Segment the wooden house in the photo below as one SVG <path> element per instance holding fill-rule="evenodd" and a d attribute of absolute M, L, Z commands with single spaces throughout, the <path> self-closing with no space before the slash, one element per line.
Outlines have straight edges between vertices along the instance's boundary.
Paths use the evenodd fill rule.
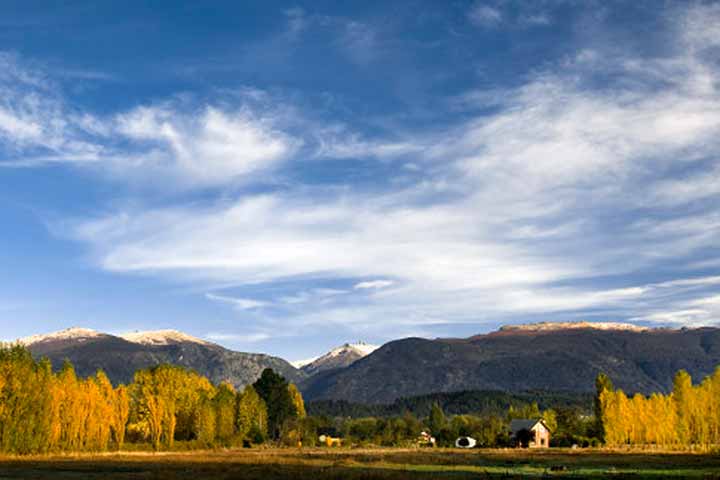
<path fill-rule="evenodd" d="M 516 447 L 521 448 L 548 448 L 550 445 L 550 438 L 551 432 L 544 420 L 540 419 L 519 419 L 511 421 L 510 428 L 510 432 L 511 440 Z"/>

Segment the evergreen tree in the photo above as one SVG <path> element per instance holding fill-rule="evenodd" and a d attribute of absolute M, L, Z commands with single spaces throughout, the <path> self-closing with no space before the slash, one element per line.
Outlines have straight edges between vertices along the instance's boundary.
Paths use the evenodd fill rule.
<path fill-rule="evenodd" d="M 288 382 L 280 375 L 276 373 L 271 369 L 267 368 L 262 373 L 260 377 L 253 385 L 258 394 L 264 401 L 267 407 L 268 419 L 268 431 L 272 439 L 279 439 L 282 432 L 283 425 L 286 421 L 297 417 L 297 410 L 290 393 Z"/>

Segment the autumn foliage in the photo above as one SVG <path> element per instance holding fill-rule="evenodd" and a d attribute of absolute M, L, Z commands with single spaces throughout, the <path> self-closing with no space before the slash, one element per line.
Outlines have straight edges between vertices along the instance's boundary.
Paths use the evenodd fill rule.
<path fill-rule="evenodd" d="M 615 390 L 611 387 L 603 389 L 600 393 L 600 408 L 605 441 L 608 446 L 639 445 L 651 445 L 668 447 L 703 448 L 720 444 L 720 366 L 712 375 L 706 378 L 699 385 L 693 385 L 690 375 L 682 370 L 675 376 L 673 391 L 666 395 L 656 393 L 649 396 L 638 394 L 629 397 L 621 390 Z"/>
<path fill-rule="evenodd" d="M 89 378 L 78 378 L 70 362 L 54 373 L 49 360 L 36 361 L 27 350 L 20 346 L 0 347 L 0 452 L 20 454 L 64 452 L 98 452 L 123 448 L 126 438 L 136 443 L 148 444 L 155 449 L 171 449 L 177 441 L 184 441 L 197 448 L 238 445 L 249 442 L 260 443 L 268 437 L 268 406 L 252 385 L 237 393 L 232 385 L 225 383 L 215 386 L 207 378 L 180 367 L 165 365 L 136 372 L 133 384 L 114 386 L 101 370 Z M 277 375 L 276 388 L 283 388 L 283 396 L 273 392 L 274 397 L 289 398 L 288 406 L 283 407 L 283 420 L 288 421 L 306 416 L 300 391 Z"/>

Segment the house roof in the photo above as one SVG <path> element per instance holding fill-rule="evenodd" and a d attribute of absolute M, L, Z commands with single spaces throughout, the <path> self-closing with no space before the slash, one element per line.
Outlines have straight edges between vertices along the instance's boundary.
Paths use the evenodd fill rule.
<path fill-rule="evenodd" d="M 542 419 L 516 419 L 511 421 L 510 425 L 510 429 L 513 435 L 514 434 L 522 430 L 532 430 L 538 423 L 542 423 L 543 426 L 549 430 L 549 429 L 545 423 Z"/>

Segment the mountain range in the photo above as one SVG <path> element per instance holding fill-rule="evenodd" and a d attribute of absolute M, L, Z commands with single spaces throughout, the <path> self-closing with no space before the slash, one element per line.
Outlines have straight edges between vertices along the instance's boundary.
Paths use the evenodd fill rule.
<path fill-rule="evenodd" d="M 512 392 L 535 390 L 579 392 L 592 392 L 596 375 L 601 372 L 608 374 L 617 386 L 628 392 L 668 391 L 677 370 L 685 369 L 697 380 L 711 373 L 720 363 L 720 329 L 709 327 L 689 329 L 648 328 L 625 324 L 576 322 L 572 323 L 546 323 L 504 327 L 497 331 L 467 338 L 434 339 L 408 338 L 392 341 L 378 348 L 364 343 L 345 344 L 316 359 L 294 366 L 280 358 L 257 353 L 234 352 L 216 344 L 175 331 L 141 332 L 120 336 L 75 328 L 53 334 L 35 336 L 20 340 L 36 356 L 47 356 L 58 369 L 65 358 L 72 361 L 80 375 L 88 375 L 101 367 L 115 383 L 130 381 L 135 370 L 163 363 L 175 364 L 194 369 L 215 382 L 228 381 L 240 388 L 254 381 L 264 368 L 272 368 L 299 385 L 307 400 L 335 400 L 371 404 L 388 404 L 400 398 L 440 392 L 454 392 L 466 390 L 490 390 Z"/>
<path fill-rule="evenodd" d="M 81 328 L 72 328 L 52 334 L 31 336 L 20 340 L 36 357 L 48 357 L 55 368 L 59 368 L 66 359 L 72 362 L 78 374 L 85 377 L 102 368 L 114 383 L 127 383 L 131 381 L 135 371 L 165 363 L 177 365 L 193 369 L 216 383 L 229 380 L 237 389 L 254 382 L 265 368 L 273 368 L 291 381 L 298 382 L 304 378 L 304 374 L 282 359 L 264 354 L 235 352 L 213 343 L 171 330 L 148 332 L 139 332 L 118 336 Z"/>
<path fill-rule="evenodd" d="M 307 399 L 343 400 L 364 403 L 390 403 L 398 398 L 437 392 L 469 390 L 494 390 L 517 392 L 530 390 L 573 391 L 580 392 L 593 390 L 595 377 L 601 372 L 607 373 L 618 387 L 628 392 L 646 393 L 670 390 L 675 372 L 684 368 L 697 380 L 712 373 L 720 363 L 720 328 L 676 329 L 652 329 L 624 324 L 602 323 L 544 323 L 532 325 L 504 327 L 492 333 L 461 339 L 435 339 L 410 338 L 389 342 L 366 357 L 345 368 L 327 371 L 303 381 L 302 387 Z"/>

